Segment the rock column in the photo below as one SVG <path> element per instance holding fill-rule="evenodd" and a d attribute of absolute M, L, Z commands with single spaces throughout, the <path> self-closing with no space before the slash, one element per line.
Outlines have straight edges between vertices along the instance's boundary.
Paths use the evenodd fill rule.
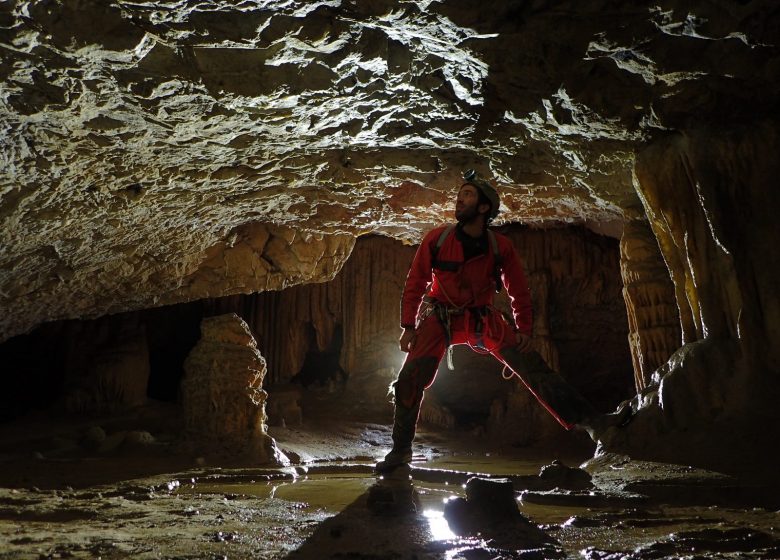
<path fill-rule="evenodd" d="M 637 154 L 635 184 L 671 276 L 680 317 L 683 346 L 653 375 L 653 382 L 633 404 L 640 412 L 630 425 L 609 439 L 606 448 L 643 458 L 660 459 L 703 466 L 741 469 L 767 463 L 766 449 L 774 449 L 778 438 L 777 403 L 780 398 L 780 292 L 780 249 L 776 243 L 780 202 L 776 189 L 780 163 L 776 155 L 780 149 L 780 123 L 767 121 L 717 130 L 706 126 L 670 135 Z"/>
<path fill-rule="evenodd" d="M 201 326 L 201 338 L 184 363 L 185 374 L 181 387 L 186 439 L 200 452 L 245 458 L 257 462 L 279 461 L 273 439 L 266 434 L 265 418 L 266 392 L 261 388 L 266 369 L 266 364 L 246 323 L 233 313 L 203 319 Z"/>

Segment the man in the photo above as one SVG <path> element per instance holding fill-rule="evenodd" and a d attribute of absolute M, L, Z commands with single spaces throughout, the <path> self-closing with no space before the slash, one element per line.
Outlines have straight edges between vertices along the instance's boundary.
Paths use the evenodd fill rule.
<path fill-rule="evenodd" d="M 456 226 L 443 226 L 430 231 L 422 241 L 409 271 L 402 297 L 400 347 L 408 355 L 394 385 L 393 449 L 375 466 L 378 473 L 386 473 L 412 460 L 412 444 L 424 392 L 433 382 L 440 360 L 451 345 L 466 344 L 479 351 L 488 352 L 510 369 L 564 428 L 583 427 L 595 440 L 602 429 L 627 422 L 631 410 L 628 406 L 611 415 L 602 415 L 557 373 L 550 369 L 539 354 L 531 349 L 532 309 L 530 295 L 520 259 L 509 239 L 486 228 L 498 212 L 500 201 L 493 187 L 470 170 L 464 174 L 464 183 L 458 192 L 455 209 Z M 510 325 L 501 313 L 492 306 L 494 290 L 499 292 L 503 284 L 510 298 L 514 326 Z"/>

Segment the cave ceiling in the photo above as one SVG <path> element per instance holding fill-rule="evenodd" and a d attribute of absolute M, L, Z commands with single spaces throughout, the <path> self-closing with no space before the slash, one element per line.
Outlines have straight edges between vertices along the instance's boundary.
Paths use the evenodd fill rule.
<path fill-rule="evenodd" d="M 632 184 L 634 153 L 658 135 L 684 129 L 693 122 L 735 122 L 774 107 L 778 94 L 778 9 L 771 0 L 637 3 L 593 1 L 279 0 L 11 0 L 0 3 L 0 216 L 1 228 L 0 340 L 48 319 L 89 316 L 204 297 L 276 288 L 331 277 L 348 255 L 357 236 L 375 232 L 413 243 L 432 225 L 448 219 L 460 171 L 472 167 L 492 178 L 502 192 L 503 210 L 498 223 L 582 223 L 614 233 L 638 200 Z"/>

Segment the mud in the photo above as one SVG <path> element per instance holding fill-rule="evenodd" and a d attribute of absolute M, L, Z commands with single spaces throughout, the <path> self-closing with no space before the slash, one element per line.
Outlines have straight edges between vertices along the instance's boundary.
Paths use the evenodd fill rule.
<path fill-rule="evenodd" d="M 671 558 L 780 558 L 780 503 L 776 484 L 682 466 L 633 461 L 625 457 L 607 456 L 584 463 L 585 470 L 570 468 L 589 458 L 579 450 L 500 449 L 483 438 L 468 438 L 459 433 L 423 432 L 413 466 L 378 479 L 370 469 L 389 444 L 389 430 L 380 423 L 334 421 L 295 429 L 276 429 L 273 434 L 281 450 L 291 458 L 291 465 L 277 469 L 217 462 L 216 456 L 183 454 L 175 445 L 96 452 L 53 453 L 33 427 L 9 441 L 6 430 L 0 474 L 0 559 L 82 558 L 192 559 L 209 558 L 252 559 L 390 558 L 445 559 L 531 558 L 642 559 Z M 476 475 L 510 480 L 522 521 L 511 519 L 508 524 L 456 531 L 444 516 L 447 503 L 466 497 L 464 482 Z M 84 426 L 57 425 L 74 438 Z M 523 522 L 533 531 L 518 530 Z"/>

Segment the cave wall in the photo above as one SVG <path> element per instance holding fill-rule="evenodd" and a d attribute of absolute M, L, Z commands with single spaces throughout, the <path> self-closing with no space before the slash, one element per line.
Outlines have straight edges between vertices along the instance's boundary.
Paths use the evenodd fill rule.
<path fill-rule="evenodd" d="M 197 221 L 189 226 L 191 235 L 183 239 L 180 228 L 167 225 L 150 234 L 137 226 L 103 223 L 103 234 L 84 235 L 75 232 L 65 239 L 50 239 L 44 228 L 35 232 L 35 239 L 13 242 L 8 238 L 10 245 L 31 244 L 23 256 L 0 262 L 0 340 L 25 332 L 46 321 L 73 318 L 88 318 L 236 293 L 281 289 L 300 283 L 321 281 L 332 278 L 350 255 L 355 239 L 353 235 L 313 233 L 302 229 L 251 221 L 210 234 Z M 120 260 L 109 256 L 117 247 L 103 247 L 108 242 L 105 231 L 120 227 L 124 233 L 120 249 L 123 255 Z M 91 249 L 79 259 L 61 257 L 69 244 Z M 14 228 L 2 230 L 3 236 L 10 236 Z M 142 215 L 140 221 L 151 218 Z"/>
<path fill-rule="evenodd" d="M 11 338 L 0 345 L 0 377 L 11 389 L 0 394 L 0 419 L 12 419 L 32 410 L 54 410 L 81 414 L 110 413 L 143 403 L 149 398 L 165 401 L 177 401 L 185 358 L 200 338 L 199 323 L 204 315 L 202 302 L 198 301 L 104 316 L 90 320 L 70 320 L 45 323 L 29 333 Z"/>
<path fill-rule="evenodd" d="M 399 321 L 399 303 L 404 281 L 416 249 L 385 237 L 365 236 L 358 240 L 349 259 L 332 281 L 295 286 L 285 290 L 220 298 L 205 303 L 207 313 L 238 312 L 248 323 L 258 339 L 258 344 L 268 363 L 268 384 L 288 383 L 301 370 L 309 350 L 326 351 L 332 347 L 337 327 L 343 327 L 343 342 L 338 351 L 340 368 L 353 373 L 374 371 L 398 364 L 401 354 L 396 343 Z"/>
<path fill-rule="evenodd" d="M 636 455 L 713 464 L 737 461 L 768 462 L 762 450 L 775 445 L 778 437 L 777 419 L 780 325 L 780 251 L 777 246 L 777 218 L 780 207 L 776 181 L 780 173 L 778 121 L 768 118 L 758 122 L 733 124 L 728 127 L 705 125 L 665 136 L 638 154 L 635 174 L 636 185 L 673 282 L 684 344 L 653 376 L 654 384 L 637 397 L 635 406 L 641 410 L 635 422 L 615 439 L 614 447 Z"/>
<path fill-rule="evenodd" d="M 143 396 L 166 400 L 178 400 L 183 361 L 198 339 L 197 326 L 201 318 L 235 312 L 247 322 L 268 365 L 264 385 L 272 394 L 293 382 L 306 384 L 299 374 L 308 361 L 321 371 L 312 388 L 345 391 L 345 412 L 389 411 L 387 389 L 403 362 L 404 355 L 398 348 L 400 294 L 416 248 L 382 236 L 363 236 L 356 241 L 352 254 L 334 280 L 245 295 L 238 295 L 102 317 L 95 320 L 53 322 L 10 342 L 32 337 L 35 347 L 50 347 L 55 360 L 31 372 L 31 378 L 41 379 L 46 370 L 59 391 L 51 399 L 73 412 L 91 412 L 121 408 L 132 404 L 118 394 L 98 390 L 105 384 L 96 372 L 102 356 L 118 356 L 131 338 L 143 335 L 145 362 L 127 382 L 130 387 L 149 380 Z M 534 304 L 534 345 L 553 368 L 560 371 L 603 411 L 634 394 L 625 305 L 621 297 L 620 257 L 617 240 L 575 226 L 544 230 L 512 225 L 500 230 L 513 241 L 524 261 Z M 458 422 L 484 426 L 497 433 L 506 432 L 514 444 L 559 436 L 562 430 L 519 384 L 501 379 L 501 368 L 492 357 L 479 355 L 461 346 L 455 350 L 455 372 L 449 372 L 443 362 L 437 382 L 429 392 L 422 418 L 433 424 L 451 426 Z M 506 292 L 497 297 L 497 306 L 509 310 Z M 27 364 L 28 352 L 19 361 Z"/>

